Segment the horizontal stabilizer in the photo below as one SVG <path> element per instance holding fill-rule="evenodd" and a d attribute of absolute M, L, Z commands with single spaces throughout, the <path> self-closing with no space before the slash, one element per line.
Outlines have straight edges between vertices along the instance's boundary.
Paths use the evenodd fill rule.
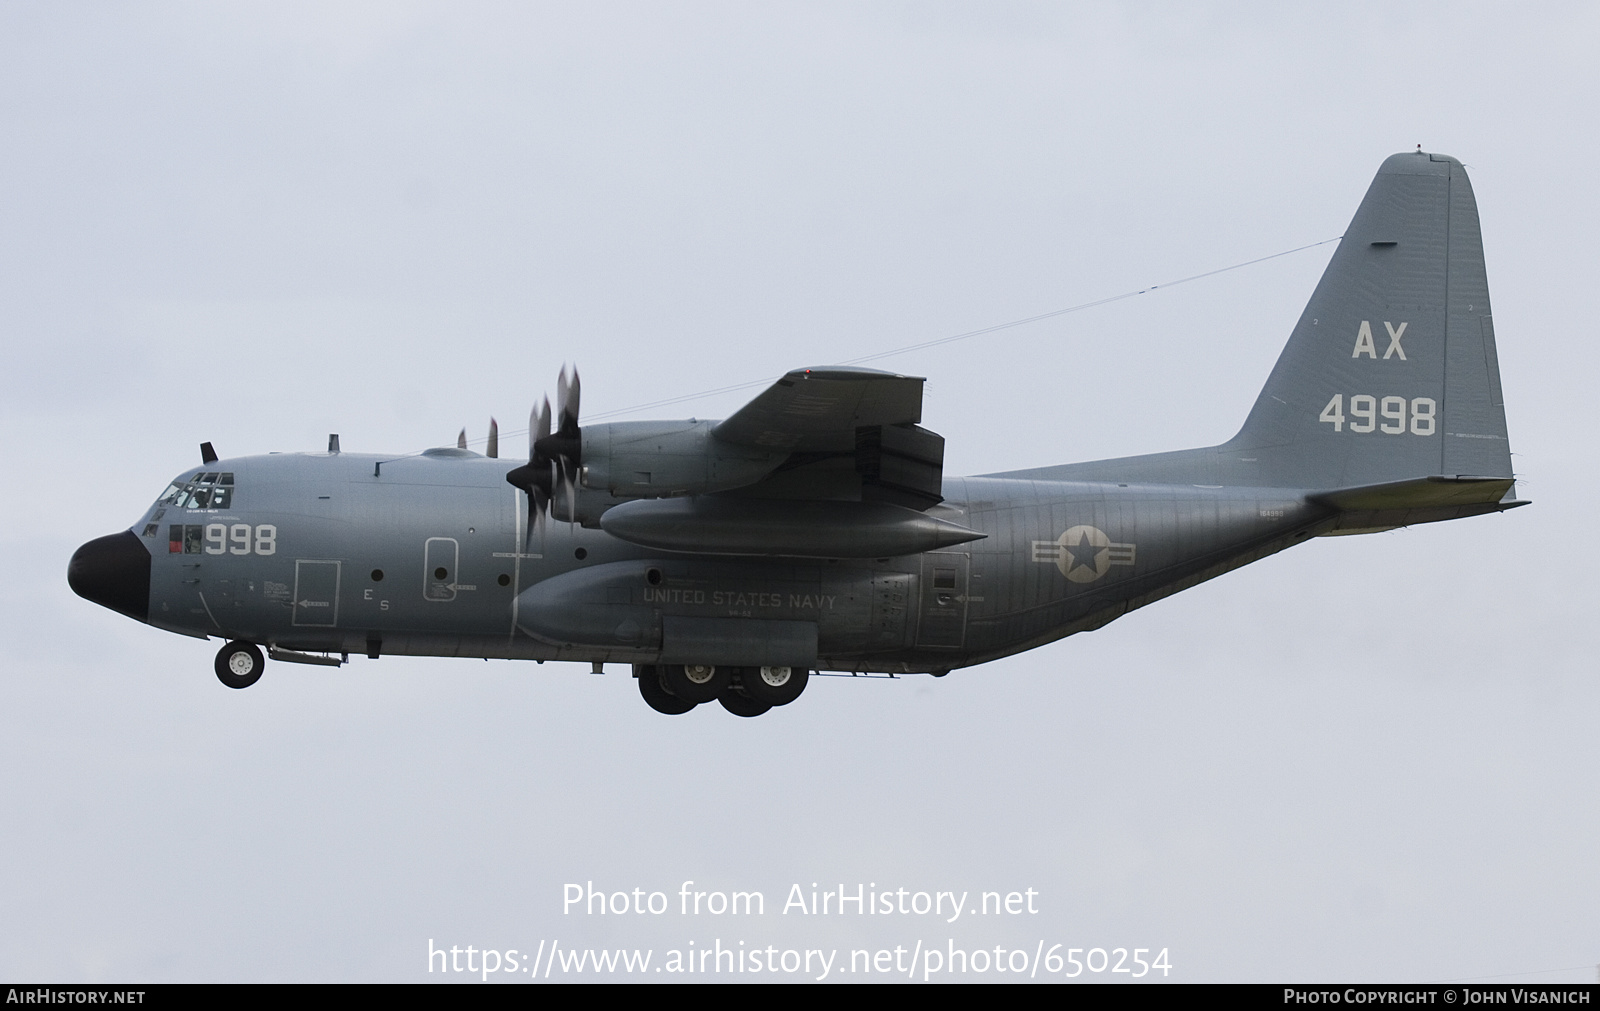
<path fill-rule="evenodd" d="M 1340 513 L 1337 524 L 1325 533 L 1330 535 L 1374 532 L 1404 526 L 1504 511 L 1528 503 L 1514 498 L 1514 480 L 1510 478 L 1433 476 L 1424 478 L 1342 489 L 1309 495 L 1309 501 L 1337 509 Z"/>
<path fill-rule="evenodd" d="M 1433 477 L 1385 483 L 1338 490 L 1309 496 L 1312 501 L 1345 511 L 1363 509 L 1397 509 L 1452 505 L 1499 503 L 1514 484 L 1514 479 L 1491 477 Z"/>

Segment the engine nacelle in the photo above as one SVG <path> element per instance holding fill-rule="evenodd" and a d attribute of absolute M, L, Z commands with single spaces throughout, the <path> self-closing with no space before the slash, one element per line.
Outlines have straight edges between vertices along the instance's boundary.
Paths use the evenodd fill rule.
<path fill-rule="evenodd" d="M 581 433 L 580 463 L 576 488 L 552 487 L 549 513 L 554 520 L 598 528 L 601 515 L 614 506 L 632 500 L 692 496 L 744 487 L 760 481 L 789 457 L 788 450 L 771 451 L 726 443 L 710 434 L 715 422 L 690 420 L 669 422 L 626 422 L 583 426 Z"/>
<path fill-rule="evenodd" d="M 628 422 L 583 426 L 579 483 L 585 490 L 602 491 L 618 499 L 655 498 L 705 494 L 747 486 L 761 479 L 788 458 L 788 451 L 772 452 L 752 447 L 727 444 L 711 435 L 712 421 L 687 421 L 667 422 Z"/>

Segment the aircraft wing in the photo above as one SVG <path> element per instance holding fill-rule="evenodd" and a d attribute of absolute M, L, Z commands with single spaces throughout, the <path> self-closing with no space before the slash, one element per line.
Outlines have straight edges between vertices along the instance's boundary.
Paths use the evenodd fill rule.
<path fill-rule="evenodd" d="M 711 429 L 712 442 L 783 460 L 757 480 L 713 494 L 640 499 L 615 506 L 600 516 L 600 528 L 624 540 L 667 551 L 713 554 L 819 557 L 885 557 L 919 553 L 982 538 L 984 534 L 923 512 L 942 501 L 943 437 L 919 427 L 924 379 L 860 368 L 816 368 L 791 371 L 737 412 Z"/>
<path fill-rule="evenodd" d="M 777 498 L 880 501 L 922 510 L 942 501 L 943 437 L 920 427 L 924 379 L 864 368 L 829 367 L 793 370 L 711 431 L 714 439 L 725 444 L 789 453 L 788 460 L 748 493 Z"/>
<path fill-rule="evenodd" d="M 914 426 L 920 421 L 924 379 L 864 368 L 828 367 L 793 370 L 713 429 L 714 437 L 726 443 L 797 452 L 848 452 L 856 449 L 858 429 L 885 426 Z"/>

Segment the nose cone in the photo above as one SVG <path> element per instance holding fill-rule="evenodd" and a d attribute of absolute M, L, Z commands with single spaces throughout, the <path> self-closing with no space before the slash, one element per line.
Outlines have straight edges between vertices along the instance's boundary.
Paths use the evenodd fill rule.
<path fill-rule="evenodd" d="M 79 596 L 141 621 L 148 619 L 151 555 L 133 532 L 125 531 L 92 540 L 79 548 L 70 560 L 67 574 L 69 585 Z"/>

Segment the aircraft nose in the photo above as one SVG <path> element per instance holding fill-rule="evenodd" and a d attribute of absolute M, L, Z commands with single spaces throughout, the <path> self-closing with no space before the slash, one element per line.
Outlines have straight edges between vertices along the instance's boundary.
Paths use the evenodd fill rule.
<path fill-rule="evenodd" d="M 141 621 L 148 620 L 151 555 L 132 530 L 95 539 L 81 546 L 72 556 L 67 573 L 69 585 L 79 596 Z"/>

